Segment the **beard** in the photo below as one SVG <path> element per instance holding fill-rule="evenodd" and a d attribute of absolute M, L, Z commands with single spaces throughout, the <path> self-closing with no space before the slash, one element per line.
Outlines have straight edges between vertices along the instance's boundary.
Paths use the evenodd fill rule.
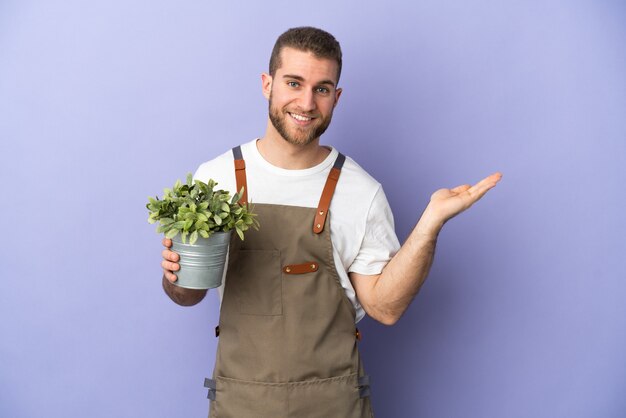
<path fill-rule="evenodd" d="M 315 120 L 317 123 L 307 127 L 290 126 L 290 132 L 288 128 L 288 123 L 286 119 L 291 117 L 287 112 L 273 106 L 272 97 L 270 93 L 269 104 L 269 119 L 274 127 L 284 140 L 291 144 L 295 145 L 304 146 L 309 144 L 322 135 L 328 127 L 332 118 L 332 113 L 325 117 L 316 115 Z M 307 112 L 296 112 L 308 116 Z"/>

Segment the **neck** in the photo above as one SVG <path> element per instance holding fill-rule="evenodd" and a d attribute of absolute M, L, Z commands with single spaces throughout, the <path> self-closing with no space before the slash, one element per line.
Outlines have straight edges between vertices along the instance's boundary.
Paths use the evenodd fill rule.
<path fill-rule="evenodd" d="M 268 126 L 264 137 L 257 141 L 257 147 L 262 157 L 272 165 L 285 169 L 290 169 L 294 170 L 311 168 L 321 163 L 331 151 L 327 148 L 319 145 L 319 138 L 317 138 L 310 143 L 305 145 L 295 145 L 288 142 L 277 132 L 268 119 Z"/>

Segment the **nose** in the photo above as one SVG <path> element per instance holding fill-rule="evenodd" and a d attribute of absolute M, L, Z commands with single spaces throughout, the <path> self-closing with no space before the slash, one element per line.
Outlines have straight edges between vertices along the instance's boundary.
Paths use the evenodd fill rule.
<path fill-rule="evenodd" d="M 312 111 L 316 109 L 316 105 L 314 93 L 313 91 L 307 89 L 303 89 L 298 99 L 298 105 L 302 111 L 307 112 Z"/>

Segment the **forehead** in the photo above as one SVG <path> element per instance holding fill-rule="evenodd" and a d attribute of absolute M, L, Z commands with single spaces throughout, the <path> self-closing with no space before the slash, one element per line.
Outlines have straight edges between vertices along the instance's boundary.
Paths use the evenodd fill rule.
<path fill-rule="evenodd" d="M 323 80 L 332 80 L 336 86 L 337 82 L 338 63 L 332 59 L 316 57 L 312 52 L 299 50 L 289 47 L 284 47 L 280 53 L 280 66 L 276 71 L 276 76 L 279 77 L 286 75 L 298 75 L 306 80 L 314 83 Z"/>

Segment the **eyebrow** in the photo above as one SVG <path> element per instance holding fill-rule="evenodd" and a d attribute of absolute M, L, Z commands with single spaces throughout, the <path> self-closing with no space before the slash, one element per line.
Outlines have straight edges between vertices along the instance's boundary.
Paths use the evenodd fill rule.
<path fill-rule="evenodd" d="M 284 76 L 283 74 L 283 79 L 294 79 L 300 81 L 305 81 L 303 77 L 298 75 L 294 75 L 286 74 Z M 333 87 L 335 87 L 335 83 L 331 80 L 324 80 L 316 84 L 321 85 L 329 85 Z"/>

